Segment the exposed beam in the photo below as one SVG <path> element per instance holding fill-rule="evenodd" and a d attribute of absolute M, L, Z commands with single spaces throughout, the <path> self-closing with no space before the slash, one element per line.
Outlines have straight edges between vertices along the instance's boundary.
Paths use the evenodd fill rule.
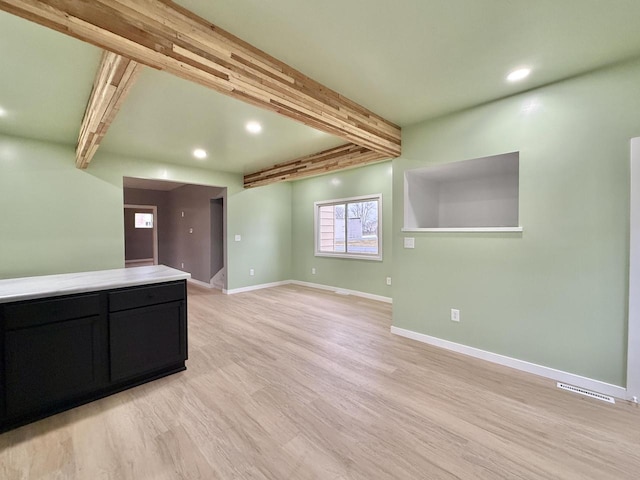
<path fill-rule="evenodd" d="M 109 127 L 114 119 L 129 91 L 133 85 L 142 67 L 136 62 L 115 53 L 104 51 L 93 85 L 93 88 L 87 105 L 82 123 L 76 149 L 76 167 L 85 169 L 91 161 Z"/>
<path fill-rule="evenodd" d="M 324 174 L 329 172 L 379 162 L 390 157 L 354 144 L 347 144 L 321 152 L 278 164 L 255 173 L 249 174 L 244 177 L 244 188 L 256 187 L 284 181 Z"/>
<path fill-rule="evenodd" d="M 164 0 L 0 0 L 0 8 L 12 13 L 109 50 L 155 68 L 163 70 L 226 94 L 297 120 L 317 129 L 336 135 L 388 157 L 398 157 L 401 152 L 401 133 L 399 127 L 302 74 L 296 70 L 170 1 Z"/>

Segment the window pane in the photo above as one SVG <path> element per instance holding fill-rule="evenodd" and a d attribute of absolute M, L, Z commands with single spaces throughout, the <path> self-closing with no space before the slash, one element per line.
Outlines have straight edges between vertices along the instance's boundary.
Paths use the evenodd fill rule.
<path fill-rule="evenodd" d="M 354 202 L 348 204 L 348 211 L 347 232 L 348 240 L 347 252 L 352 253 L 378 255 L 378 201 L 374 201 Z"/>
<path fill-rule="evenodd" d="M 153 213 L 135 213 L 135 228 L 153 228 Z"/>
<path fill-rule="evenodd" d="M 344 219 L 345 205 L 330 205 L 328 206 L 320 206 L 318 210 L 318 218 L 319 226 L 318 250 L 321 252 L 336 252 L 345 253 L 345 221 Z"/>
<path fill-rule="evenodd" d="M 346 204 L 336 205 L 334 207 L 335 243 L 335 247 L 334 252 L 345 253 L 346 249 L 345 239 L 346 235 L 345 228 L 345 212 Z"/>

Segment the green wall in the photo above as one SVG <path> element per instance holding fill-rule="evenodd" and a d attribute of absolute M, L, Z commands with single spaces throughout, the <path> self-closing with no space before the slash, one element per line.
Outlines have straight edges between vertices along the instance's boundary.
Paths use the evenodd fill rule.
<path fill-rule="evenodd" d="M 391 275 L 392 251 L 392 193 L 392 174 L 391 161 L 293 182 L 292 200 L 293 206 L 293 279 L 363 292 L 391 298 L 392 287 L 386 285 L 386 277 Z M 341 258 L 314 257 L 314 202 L 319 201 L 374 194 L 382 193 L 383 213 L 382 219 L 383 237 L 383 261 L 378 261 Z M 316 275 L 312 275 L 310 270 L 316 267 Z"/>
<path fill-rule="evenodd" d="M 230 262 L 234 266 L 228 273 L 229 289 L 287 280 L 291 279 L 291 256 L 292 240 L 291 217 L 291 183 L 279 183 L 277 184 L 236 192 L 230 196 L 229 203 L 227 242 Z M 241 242 L 234 242 L 235 234 L 241 235 Z M 255 276 L 250 276 L 248 271 L 254 268 Z"/>
<path fill-rule="evenodd" d="M 629 153 L 631 137 L 640 136 L 640 62 L 635 62 L 576 78 L 425 123 L 403 129 L 403 157 L 394 160 L 394 253 L 393 257 L 394 299 L 393 322 L 395 326 L 622 386 L 625 382 L 628 283 Z M 519 212 L 523 233 L 402 233 L 404 171 L 412 168 L 509 152 L 520 151 L 520 195 Z M 403 249 L 403 237 L 416 237 L 415 250 Z M 461 323 L 450 322 L 450 308 L 461 309 Z"/>
<path fill-rule="evenodd" d="M 229 289 L 290 279 L 291 224 L 291 185 L 279 184 L 252 190 L 243 190 L 241 175 L 146 161 L 98 152 L 87 171 L 75 169 L 75 155 L 72 147 L 0 135 L 0 278 L 117 268 L 124 267 L 123 201 L 122 176 L 128 176 L 227 187 L 227 239 L 228 255 L 227 276 Z M 243 242 L 233 242 L 235 232 L 243 235 Z M 249 277 L 248 264 L 257 269 L 254 277 Z"/>

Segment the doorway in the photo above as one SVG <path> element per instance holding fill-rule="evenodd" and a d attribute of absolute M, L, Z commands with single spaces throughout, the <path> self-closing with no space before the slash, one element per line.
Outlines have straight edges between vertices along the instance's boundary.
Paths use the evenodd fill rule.
<path fill-rule="evenodd" d="M 143 205 L 132 205 L 124 204 L 125 261 L 125 267 L 131 267 L 153 265 L 158 265 L 158 245 L 157 222 L 157 206 Z"/>
<path fill-rule="evenodd" d="M 210 284 L 221 290 L 226 288 L 226 271 L 224 267 L 224 260 L 225 256 L 224 247 L 224 198 L 210 199 L 210 223 L 211 231 L 210 235 L 211 241 L 210 273 L 211 275 Z"/>
<path fill-rule="evenodd" d="M 226 289 L 226 282 L 226 187 L 220 187 L 192 184 L 163 180 L 123 177 L 123 206 L 141 209 L 154 209 L 153 231 L 155 250 L 153 254 L 154 262 L 187 272 L 191 274 L 191 282 L 207 288 Z M 149 252 L 133 255 L 127 241 L 125 241 L 126 259 L 128 264 L 149 264 Z M 136 219 L 126 221 L 131 225 Z M 142 210 L 136 210 L 137 213 L 146 213 Z"/>

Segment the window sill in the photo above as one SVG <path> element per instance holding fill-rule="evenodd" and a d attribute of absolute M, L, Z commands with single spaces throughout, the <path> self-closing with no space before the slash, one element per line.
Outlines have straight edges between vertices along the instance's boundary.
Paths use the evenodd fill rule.
<path fill-rule="evenodd" d="M 447 227 L 441 228 L 402 228 L 401 232 L 418 232 L 416 233 L 425 232 L 458 232 L 462 233 L 469 232 L 471 233 L 476 232 L 523 232 L 523 226 L 519 226 L 517 227 L 463 227 L 451 228 Z"/>
<path fill-rule="evenodd" d="M 335 258 L 339 258 L 354 259 L 372 261 L 382 261 L 382 255 L 360 255 L 356 254 L 326 253 L 320 253 L 316 252 L 315 255 L 316 257 Z"/>

